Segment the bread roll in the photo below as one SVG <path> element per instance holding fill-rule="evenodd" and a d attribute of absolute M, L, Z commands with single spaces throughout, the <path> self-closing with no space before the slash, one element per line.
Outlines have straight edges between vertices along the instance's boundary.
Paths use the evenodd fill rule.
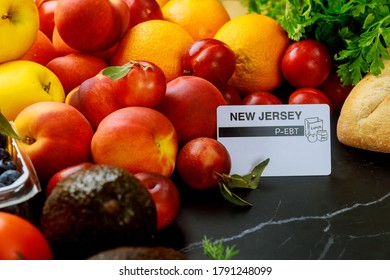
<path fill-rule="evenodd" d="M 372 151 L 390 153 L 390 60 L 384 60 L 385 67 L 380 75 L 376 76 L 368 74 L 354 87 L 348 96 L 341 110 L 337 125 L 337 136 L 339 141 L 344 144 L 353 147 Z"/>

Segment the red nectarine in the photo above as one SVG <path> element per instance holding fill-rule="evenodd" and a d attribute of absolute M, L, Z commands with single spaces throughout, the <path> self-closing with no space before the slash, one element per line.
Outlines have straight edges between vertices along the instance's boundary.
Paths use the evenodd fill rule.
<path fill-rule="evenodd" d="M 27 60 L 31 61 L 36 62 L 44 66 L 51 60 L 57 57 L 59 55 L 58 54 L 53 45 L 51 41 L 42 31 L 38 30 L 37 36 L 35 41 L 31 48 L 19 59 L 22 60 Z"/>
<path fill-rule="evenodd" d="M 231 162 L 230 154 L 222 143 L 212 138 L 200 137 L 190 141 L 180 149 L 177 159 L 177 170 L 180 177 L 189 187 L 200 190 L 208 189 L 217 185 L 220 177 L 217 173 L 222 174 L 230 174 Z"/>
<path fill-rule="evenodd" d="M 157 216 L 157 229 L 159 230 L 163 229 L 172 224 L 176 217 L 179 211 L 180 207 L 180 195 L 178 190 L 176 186 L 171 179 L 166 176 L 153 172 L 140 172 L 133 175 L 140 180 L 146 187 L 153 198 L 154 202 L 156 206 Z"/>
<path fill-rule="evenodd" d="M 76 87 L 80 85 L 83 81 L 96 75 L 102 70 L 108 66 L 106 62 L 103 59 L 90 54 L 82 53 L 73 53 L 66 55 L 57 57 L 53 59 L 46 64 L 46 67 L 56 74 L 60 80 L 64 88 L 65 94 L 67 94 Z M 70 68 L 73 71 L 69 71 Z"/>
<path fill-rule="evenodd" d="M 133 173 L 149 171 L 159 173 L 168 177 L 173 173 L 175 167 L 176 157 L 178 149 L 177 136 L 174 128 L 169 119 L 159 112 L 150 108 L 133 106 L 120 109 L 110 114 L 101 121 L 92 139 L 91 148 L 93 161 L 98 164 L 105 164 L 112 165 L 124 168 Z"/>
<path fill-rule="evenodd" d="M 129 22 L 130 13 L 129 8 L 125 2 L 116 0 L 58 0 L 54 18 L 55 24 L 59 34 L 66 44 L 75 49 L 86 52 L 97 52 L 106 50 L 115 45 L 121 38 L 127 30 Z"/>
<path fill-rule="evenodd" d="M 194 76 L 182 76 L 168 82 L 165 97 L 162 101 L 156 108 L 170 119 L 174 126 L 178 135 L 179 145 L 182 146 L 189 141 L 198 137 L 205 137 L 216 138 L 216 131 L 217 127 L 216 112 L 218 106 L 222 105 L 226 105 L 224 98 L 219 90 L 210 82 L 202 78 Z"/>

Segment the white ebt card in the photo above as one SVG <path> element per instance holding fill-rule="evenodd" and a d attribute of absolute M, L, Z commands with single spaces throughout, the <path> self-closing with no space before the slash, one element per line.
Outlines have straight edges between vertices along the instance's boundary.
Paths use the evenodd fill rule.
<path fill-rule="evenodd" d="M 255 165 L 268 158 L 271 159 L 261 176 L 304 176 L 327 175 L 331 174 L 331 151 L 330 128 L 330 110 L 328 105 L 320 104 L 308 104 L 306 105 L 256 105 L 220 106 L 217 110 L 217 139 L 226 146 L 231 156 L 232 162 L 231 174 L 247 174 Z"/>

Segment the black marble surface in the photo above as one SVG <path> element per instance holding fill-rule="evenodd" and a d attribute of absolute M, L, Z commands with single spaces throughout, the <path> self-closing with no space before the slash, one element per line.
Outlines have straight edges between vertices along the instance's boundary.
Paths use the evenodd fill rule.
<path fill-rule="evenodd" d="M 379 153 L 347 147 L 337 141 L 335 130 L 336 120 L 332 124 L 332 173 L 328 176 L 298 177 L 265 177 L 261 179 L 259 189 L 246 192 L 246 199 L 254 205 L 250 208 L 241 208 L 230 205 L 222 198 L 217 189 L 201 192 L 182 188 L 182 208 L 174 225 L 161 234 L 162 244 L 175 247 L 192 259 L 206 259 L 202 247 L 202 241 L 205 235 L 212 240 L 221 240 L 227 246 L 235 245 L 241 252 L 233 259 L 268 260 L 355 259 L 390 259 L 390 154 Z M 298 165 L 300 159 L 295 159 Z"/>

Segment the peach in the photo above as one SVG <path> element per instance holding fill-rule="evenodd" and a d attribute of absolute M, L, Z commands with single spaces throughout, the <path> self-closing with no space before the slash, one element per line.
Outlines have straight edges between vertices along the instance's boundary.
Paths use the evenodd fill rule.
<path fill-rule="evenodd" d="M 60 36 L 66 44 L 75 49 L 86 52 L 97 52 L 106 50 L 115 45 L 122 37 L 127 30 L 129 23 L 130 13 L 129 8 L 126 3 L 121 0 L 58 0 L 54 18 L 56 28 Z"/>
<path fill-rule="evenodd" d="M 37 8 L 38 6 L 39 20 L 39 28 L 48 38 L 52 38 L 52 36 L 55 24 L 54 23 L 54 13 L 56 8 L 57 2 L 56 0 L 46 0 L 44 1 L 36 2 Z"/>
<path fill-rule="evenodd" d="M 57 29 L 55 26 L 53 31 L 52 38 L 52 42 L 55 49 L 58 54 L 58 56 L 63 56 L 71 53 L 75 53 L 79 52 L 79 51 L 71 47 L 65 43 L 59 34 Z"/>
<path fill-rule="evenodd" d="M 205 137 L 216 138 L 216 131 L 217 127 L 216 112 L 218 106 L 222 105 L 226 105 L 226 101 L 220 91 L 210 82 L 202 78 L 194 76 L 182 76 L 168 82 L 165 97 L 156 108 L 160 112 L 167 116 L 174 126 L 178 136 L 179 145 L 182 146 L 189 141 L 198 137 Z"/>
<path fill-rule="evenodd" d="M 135 106 L 123 108 L 112 113 L 103 119 L 99 125 L 92 139 L 91 148 L 93 161 L 98 164 L 106 164 L 124 168 L 132 173 L 145 172 L 156 172 L 169 177 L 174 171 L 178 148 L 177 137 L 175 130 L 171 122 L 162 114 L 152 108 L 140 107 Z"/>
<path fill-rule="evenodd" d="M 59 55 L 58 54 L 53 45 L 53 44 L 49 38 L 40 30 L 38 30 L 38 33 L 35 41 L 31 48 L 19 59 L 22 60 L 27 60 L 35 62 L 45 66 L 49 61 L 57 57 Z"/>
<path fill-rule="evenodd" d="M 93 55 L 85 53 L 72 53 L 67 55 L 54 58 L 46 64 L 46 67 L 52 71 L 58 77 L 62 84 L 65 92 L 67 94 L 76 87 L 80 85 L 84 81 L 96 75 L 102 70 L 108 66 L 106 62 L 103 59 Z"/>
<path fill-rule="evenodd" d="M 69 93 L 70 96 L 66 98 L 66 103 L 74 107 L 84 115 L 90 123 L 93 129 L 96 130 L 99 124 L 106 116 L 115 111 L 124 107 L 115 99 L 113 94 L 116 90 L 116 85 L 112 79 L 100 73 L 82 82 L 80 86 Z"/>
<path fill-rule="evenodd" d="M 154 107 L 162 101 L 165 95 L 166 87 L 166 81 L 165 76 L 161 69 L 153 63 L 137 60 L 119 67 L 114 67 L 115 71 L 111 68 L 105 69 L 93 77 L 88 79 L 81 83 L 78 89 L 72 92 L 72 96 L 66 99 L 66 103 L 72 105 L 85 115 L 92 125 L 95 130 L 102 119 L 114 111 L 124 107 L 135 106 L 147 107 L 151 108 Z M 120 73 L 120 78 L 116 75 Z M 108 75 L 106 71 L 110 72 Z"/>
<path fill-rule="evenodd" d="M 83 162 L 91 161 L 91 153 L 90 146 L 93 134 L 93 131 L 88 121 L 81 113 L 71 106 L 61 102 L 53 102 L 49 101 L 35 103 L 27 107 L 20 112 L 14 121 L 17 130 L 21 139 L 22 145 L 30 159 L 37 173 L 38 177 L 41 182 L 45 182 L 57 172 L 65 168 Z"/>

